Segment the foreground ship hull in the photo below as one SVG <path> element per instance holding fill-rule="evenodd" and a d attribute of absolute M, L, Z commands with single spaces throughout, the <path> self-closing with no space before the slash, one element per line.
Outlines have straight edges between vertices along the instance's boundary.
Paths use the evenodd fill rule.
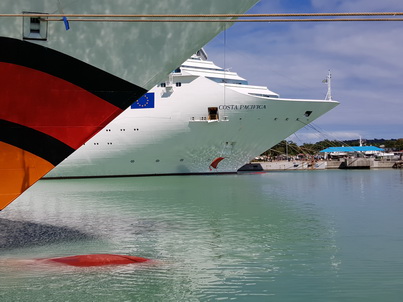
<path fill-rule="evenodd" d="M 107 22 L 71 22 L 70 27 L 68 23 L 46 20 L 46 13 L 82 14 L 119 14 L 130 13 L 143 14 L 174 13 L 179 14 L 202 13 L 242 13 L 257 1 L 251 0 L 204 1 L 198 4 L 190 1 L 169 0 L 165 1 L 149 0 L 95 1 L 15 0 L 1 2 L 0 11 L 4 14 L 39 13 L 45 17 L 0 17 L 0 104 L 2 108 L 0 112 L 0 210 L 6 206 L 100 130 L 132 103 L 158 82 L 176 66 L 192 53 L 222 30 L 222 25 L 213 23 L 167 23 L 163 22 L 149 23 Z M 126 69 L 128 61 L 131 67 Z"/>
<path fill-rule="evenodd" d="M 242 85 L 243 79 L 234 74 L 230 84 L 231 75 L 225 74 L 226 85 L 217 80 L 218 74 L 223 71 L 210 71 L 212 66 L 204 66 L 204 71 L 199 67 L 189 68 L 183 67 L 193 62 L 187 61 L 182 67 L 180 73 L 174 74 L 168 82 L 154 88 L 142 99 L 121 115 L 58 167 L 45 177 L 52 178 L 161 175 L 213 173 L 234 173 L 247 162 L 338 105 L 337 101 L 321 100 L 282 99 L 265 87 Z M 211 72 L 207 77 L 202 74 Z"/>

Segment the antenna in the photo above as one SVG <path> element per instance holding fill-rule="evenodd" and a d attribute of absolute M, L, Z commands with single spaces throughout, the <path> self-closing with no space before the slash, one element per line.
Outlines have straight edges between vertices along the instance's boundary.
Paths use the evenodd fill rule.
<path fill-rule="evenodd" d="M 329 70 L 327 77 L 322 82 L 327 84 L 328 88 L 327 94 L 326 95 L 325 100 L 332 100 L 331 87 L 331 71 Z"/>

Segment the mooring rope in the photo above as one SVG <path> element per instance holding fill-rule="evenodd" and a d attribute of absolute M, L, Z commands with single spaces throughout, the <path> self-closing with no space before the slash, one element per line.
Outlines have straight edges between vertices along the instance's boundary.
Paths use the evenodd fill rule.
<path fill-rule="evenodd" d="M 373 21 L 384 21 L 382 22 L 391 21 L 403 21 L 403 18 L 372 18 L 358 19 L 354 18 L 324 19 L 230 19 L 232 20 L 224 19 L 73 19 L 69 18 L 68 20 L 74 22 L 95 22 L 128 23 L 132 22 L 135 23 L 145 23 L 149 22 L 158 23 L 166 22 L 173 23 L 213 23 L 224 22 L 245 23 L 249 22 L 250 23 L 254 22 L 259 23 L 300 22 L 333 22 L 337 21 L 348 22 L 359 21 L 364 22 Z M 48 18 L 47 21 L 63 21 L 63 19 L 54 19 Z"/>
<path fill-rule="evenodd" d="M 271 17 L 321 17 L 350 16 L 402 16 L 403 12 L 363 12 L 361 13 L 285 13 L 281 14 L 277 13 L 269 14 L 59 14 L 46 14 L 46 16 L 53 17 L 75 17 L 108 18 L 238 18 L 243 17 L 248 18 Z M 0 17 L 40 17 L 44 15 L 43 13 L 25 13 L 21 14 L 0 14 Z"/>
<path fill-rule="evenodd" d="M 291 13 L 281 14 L 277 13 L 273 14 L 142 14 L 144 15 L 136 14 L 59 14 L 32 13 L 18 14 L 0 14 L 0 17 L 33 17 L 42 18 L 48 21 L 63 21 L 63 16 L 73 22 L 330 22 L 369 21 L 403 21 L 403 18 L 395 18 L 398 16 L 403 16 L 403 12 L 362 12 L 360 13 Z M 354 17 L 368 17 L 366 18 L 352 18 Z M 335 17 L 348 17 L 346 18 L 333 18 Z M 332 18 L 322 18 L 324 17 L 334 17 Z"/>

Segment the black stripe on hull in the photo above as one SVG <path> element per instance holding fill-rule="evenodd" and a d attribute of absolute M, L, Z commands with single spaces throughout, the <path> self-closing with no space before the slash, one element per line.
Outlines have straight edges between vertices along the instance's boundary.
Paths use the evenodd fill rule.
<path fill-rule="evenodd" d="M 145 89 L 72 57 L 62 53 L 33 43 L 5 37 L 0 37 L 0 61 L 14 64 L 41 71 L 62 79 L 78 86 L 86 90 L 123 110 L 147 92 Z"/>
<path fill-rule="evenodd" d="M 60 141 L 39 131 L 18 124 L 3 120 L 0 120 L 0 141 L 27 151 L 49 162 L 55 166 L 57 165 L 73 152 L 75 151 L 74 149 Z"/>

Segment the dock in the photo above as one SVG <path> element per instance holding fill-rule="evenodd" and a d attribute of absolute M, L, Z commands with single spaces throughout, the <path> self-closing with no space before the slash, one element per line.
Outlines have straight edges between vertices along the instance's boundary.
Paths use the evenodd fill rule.
<path fill-rule="evenodd" d="M 348 159 L 332 160 L 306 161 L 300 160 L 293 160 L 289 161 L 285 160 L 273 161 L 260 161 L 252 162 L 243 166 L 239 171 L 279 171 L 302 170 L 313 170 L 336 169 L 370 169 L 393 168 L 403 168 L 403 161 L 376 160 L 372 158 L 346 158 Z"/>
<path fill-rule="evenodd" d="M 279 161 L 253 162 L 242 167 L 239 171 L 250 171 L 253 169 L 257 171 L 276 171 L 297 170 L 315 170 L 326 169 L 327 163 L 326 161 L 319 161 L 315 162 L 307 161 L 293 161 L 281 160 Z"/>

